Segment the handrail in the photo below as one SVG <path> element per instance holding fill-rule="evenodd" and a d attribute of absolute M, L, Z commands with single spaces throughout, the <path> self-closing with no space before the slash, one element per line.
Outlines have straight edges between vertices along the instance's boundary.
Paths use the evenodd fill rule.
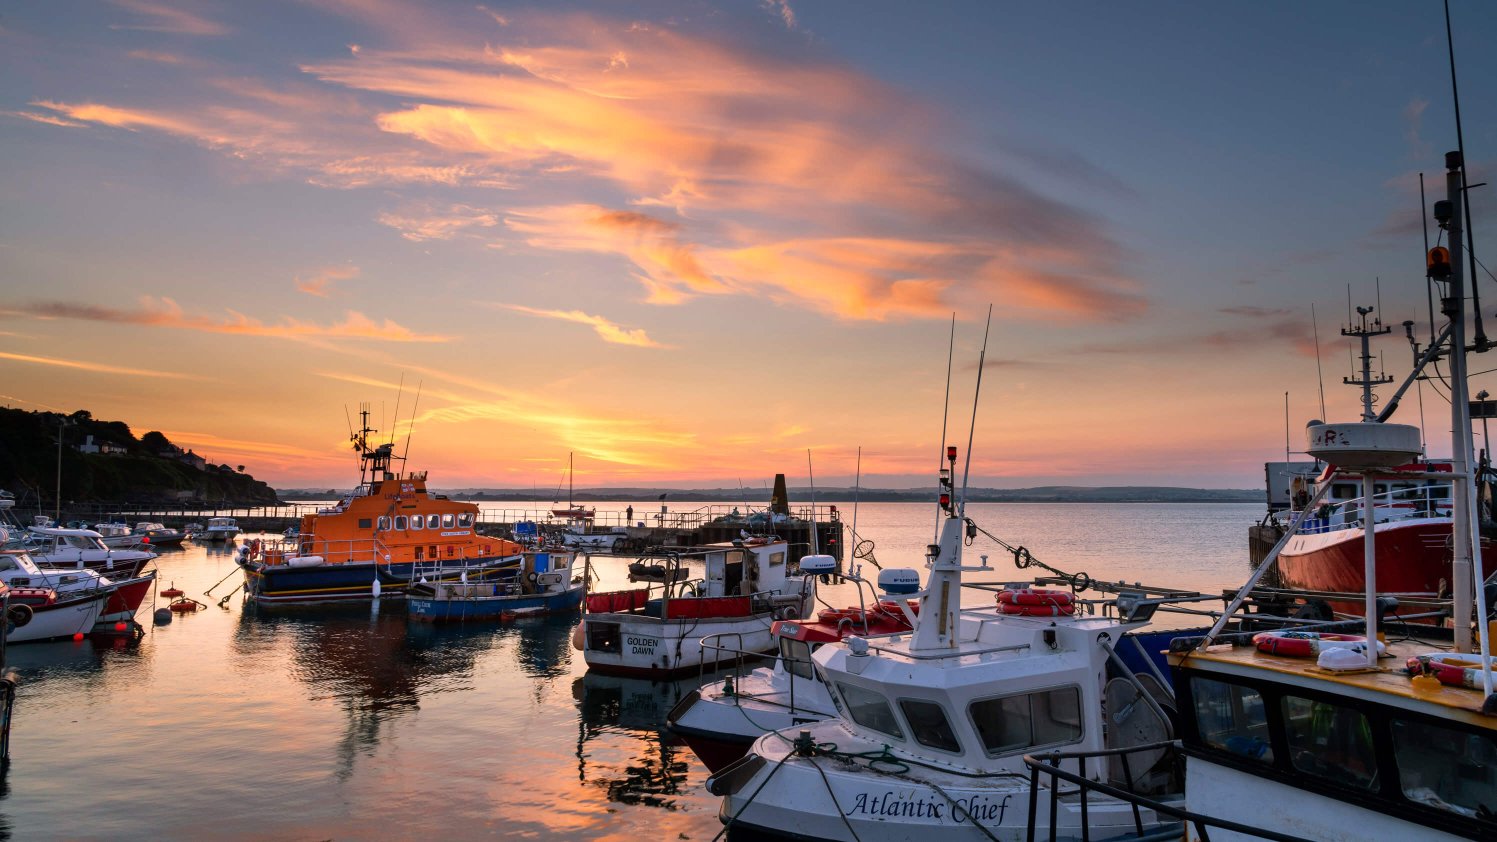
<path fill-rule="evenodd" d="M 739 637 L 741 646 L 741 632 L 726 632 L 704 636 L 699 640 L 704 652 L 709 649 L 718 654 L 729 653 L 733 655 L 733 678 L 738 689 L 731 694 L 736 702 L 743 695 L 741 691 L 742 668 L 746 659 L 760 660 L 767 657 L 773 659 L 773 663 L 777 665 L 782 663 L 806 665 L 812 667 L 811 674 L 815 675 L 813 662 L 809 659 L 787 657 L 782 650 L 773 655 L 722 646 L 710 641 L 730 634 Z M 793 712 L 798 711 L 795 701 L 795 673 L 787 667 L 789 705 L 780 704 Z M 705 684 L 705 676 L 708 659 L 704 658 L 703 663 L 699 668 L 699 684 Z M 760 696 L 750 696 L 770 704 L 778 704 L 763 700 Z"/>
<path fill-rule="evenodd" d="M 1140 807 L 1194 825 L 1197 838 L 1209 839 L 1205 826 L 1277 842 L 1307 842 L 1304 838 L 1201 814 L 1127 790 L 1090 779 L 1086 775 L 1069 772 L 1060 766 L 1061 761 L 1075 759 L 1079 769 L 1089 759 L 1116 756 L 1122 759 L 1129 786 L 1133 785 L 1126 759 L 1130 753 L 1165 748 L 1178 758 L 1181 742 L 1172 740 L 1135 746 L 1084 752 L 1049 752 L 1039 755 L 1024 755 L 1023 763 L 1030 768 L 1030 807 L 1026 840 L 1034 842 L 1041 774 L 1076 785 L 1080 790 L 1082 814 L 1081 830 L 1083 842 L 1090 842 L 1090 829 L 1086 820 L 1087 794 L 1092 791 L 1129 803 L 1134 809 L 1136 830 L 1139 836 L 1143 835 Z M 1058 788 L 1049 786 L 1051 793 L 1049 841 L 1058 839 L 1055 818 Z"/>

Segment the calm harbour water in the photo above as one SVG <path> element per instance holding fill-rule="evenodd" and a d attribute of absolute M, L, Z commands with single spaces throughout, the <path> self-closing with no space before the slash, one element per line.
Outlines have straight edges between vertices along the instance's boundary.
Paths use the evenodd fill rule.
<path fill-rule="evenodd" d="M 400 604 L 259 610 L 241 601 L 230 551 L 191 546 L 159 558 L 161 588 L 172 582 L 211 607 L 154 629 L 136 646 L 67 642 L 11 646 L 7 662 L 22 678 L 13 726 L 11 766 L 0 791 L 0 832 L 21 839 L 364 839 L 501 837 L 546 840 L 711 839 L 719 830 L 717 799 L 704 792 L 705 768 L 662 730 L 663 716 L 696 679 L 671 684 L 591 676 L 570 642 L 576 615 L 436 629 L 408 621 Z M 1246 528 L 1262 514 L 1259 504 L 981 504 L 967 511 L 982 527 L 1055 567 L 1093 577 L 1213 590 L 1240 585 L 1247 575 Z M 937 522 L 932 504 L 880 503 L 859 507 L 858 532 L 873 541 L 881 565 L 919 567 Z M 1022 579 L 1004 550 L 979 536 L 966 559 L 988 553 L 996 581 Z M 626 558 L 597 557 L 603 589 L 624 586 Z M 847 602 L 851 592 L 843 585 L 830 601 Z M 203 591 L 228 576 L 209 599 Z M 220 609 L 216 596 L 237 593 Z"/>

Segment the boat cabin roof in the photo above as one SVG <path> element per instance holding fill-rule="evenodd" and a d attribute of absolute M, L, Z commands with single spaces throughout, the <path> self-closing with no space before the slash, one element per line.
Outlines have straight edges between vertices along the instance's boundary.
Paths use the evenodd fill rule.
<path fill-rule="evenodd" d="M 1381 669 L 1338 672 L 1318 667 L 1315 657 L 1296 657 L 1264 653 L 1251 646 L 1217 645 L 1206 649 L 1168 655 L 1170 664 L 1177 669 L 1235 677 L 1245 682 L 1267 681 L 1395 706 L 1449 719 L 1456 719 L 1488 729 L 1497 729 L 1497 717 L 1481 714 L 1484 701 L 1482 690 L 1443 684 L 1427 690 L 1418 690 L 1403 666 L 1413 656 L 1434 654 L 1441 651 L 1417 643 L 1401 642 L 1387 645 L 1388 657 L 1380 658 Z M 1479 661 L 1479 656 L 1470 655 L 1471 661 Z"/>

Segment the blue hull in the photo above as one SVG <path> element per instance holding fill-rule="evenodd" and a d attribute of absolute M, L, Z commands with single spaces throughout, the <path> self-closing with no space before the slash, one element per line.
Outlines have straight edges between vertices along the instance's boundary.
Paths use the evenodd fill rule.
<path fill-rule="evenodd" d="M 373 599 L 373 582 L 379 581 L 381 598 L 403 597 L 410 583 L 414 563 L 380 564 L 361 562 L 307 566 L 271 565 L 251 562 L 240 564 L 245 573 L 245 589 L 252 599 L 265 603 L 308 603 Z M 512 577 L 520 566 L 520 557 L 476 559 L 466 569 L 467 580 L 476 582 L 494 578 Z M 462 575 L 461 571 L 452 568 L 437 581 L 458 581 Z"/>
<path fill-rule="evenodd" d="M 498 619 L 509 613 L 545 614 L 575 611 L 580 607 L 585 589 L 580 583 L 563 591 L 549 594 L 477 597 L 462 597 L 451 599 L 434 599 L 428 594 L 411 594 L 408 598 L 408 613 L 413 619 L 429 622 L 448 622 Z"/>

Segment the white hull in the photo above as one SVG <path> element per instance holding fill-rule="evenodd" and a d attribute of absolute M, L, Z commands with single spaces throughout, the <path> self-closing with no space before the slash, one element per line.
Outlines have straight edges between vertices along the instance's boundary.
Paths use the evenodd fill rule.
<path fill-rule="evenodd" d="M 1028 775 L 972 779 L 924 768 L 913 774 L 890 775 L 824 757 L 792 758 L 792 735 L 770 734 L 758 741 L 752 750 L 772 764 L 786 759 L 772 777 L 757 776 L 746 789 L 725 798 L 721 817 L 755 828 L 789 830 L 801 838 L 868 842 L 991 842 L 1023 842 L 1027 839 L 1029 787 Z M 1134 837 L 1134 816 L 1130 805 L 1112 799 L 1094 798 L 1086 805 L 1090 840 Z M 1060 838 L 1080 838 L 1081 816 L 1080 802 L 1073 797 L 1060 800 L 1056 821 Z M 1036 839 L 1049 839 L 1049 791 L 1040 792 Z M 1146 829 L 1158 822 L 1151 810 L 1141 815 Z"/>
<path fill-rule="evenodd" d="M 716 681 L 699 689 L 699 699 L 670 725 L 683 733 L 711 734 L 722 740 L 749 743 L 770 732 L 827 719 L 835 715 L 835 709 L 829 694 L 822 682 L 796 676 L 779 669 L 759 668 L 739 678 L 729 694 L 722 681 Z"/>
<path fill-rule="evenodd" d="M 589 629 L 584 629 L 584 658 L 589 668 L 614 674 L 660 677 L 696 669 L 703 665 L 732 659 L 733 654 L 704 649 L 701 642 L 704 636 L 721 635 L 722 645 L 748 652 L 768 653 L 778 646 L 771 634 L 772 614 L 765 613 L 739 618 L 688 618 L 665 621 L 653 617 L 619 613 L 587 614 L 583 624 L 596 627 L 612 623 L 617 629 L 617 652 L 594 648 L 594 636 Z"/>
<path fill-rule="evenodd" d="M 107 595 L 98 598 L 59 607 L 49 607 L 34 611 L 32 618 L 25 626 L 13 629 L 6 638 L 7 643 L 21 643 L 73 636 L 77 634 L 87 634 L 99 620 L 100 613 L 107 601 Z"/>

